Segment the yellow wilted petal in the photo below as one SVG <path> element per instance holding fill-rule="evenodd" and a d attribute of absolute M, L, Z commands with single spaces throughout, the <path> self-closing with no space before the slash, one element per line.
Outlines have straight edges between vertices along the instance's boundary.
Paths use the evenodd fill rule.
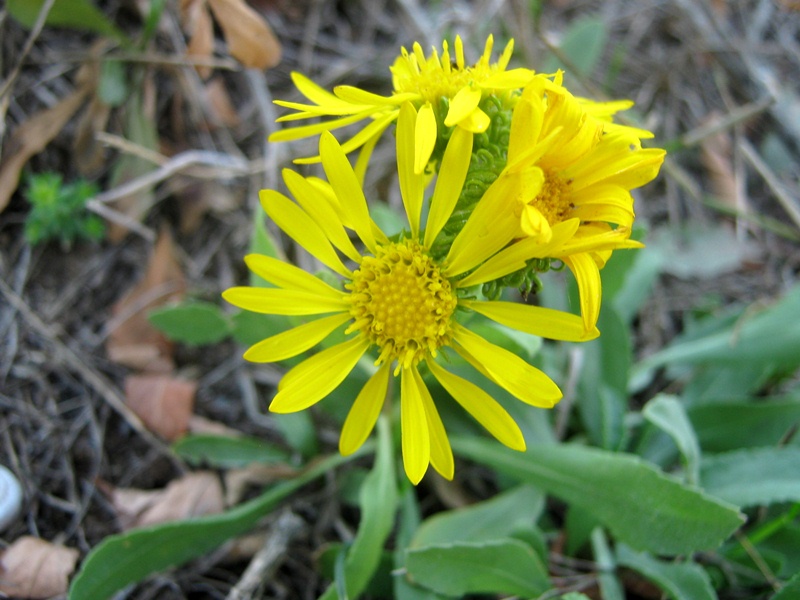
<path fill-rule="evenodd" d="M 523 435 L 515 421 L 498 402 L 478 386 L 447 371 L 430 359 L 427 363 L 432 374 L 452 397 L 488 431 L 503 444 L 515 450 L 523 451 L 527 448 Z"/>
<path fill-rule="evenodd" d="M 309 407 L 322 399 L 334 390 L 348 375 L 371 343 L 363 335 L 352 339 L 317 353 L 291 369 L 279 383 L 278 390 L 269 407 L 270 411 L 278 413 L 296 412 Z"/>
<path fill-rule="evenodd" d="M 283 195 L 273 190 L 262 190 L 259 195 L 260 202 L 265 211 L 276 224 L 289 236 L 320 261 L 334 271 L 346 277 L 352 276 L 352 272 L 342 263 L 324 232 L 303 209 Z"/>
<path fill-rule="evenodd" d="M 454 460 L 452 450 L 444 426 L 430 394 L 416 367 L 410 367 L 417 387 L 421 394 L 422 402 L 425 410 L 430 438 L 430 461 L 436 471 L 448 480 L 452 480 L 454 475 Z"/>
<path fill-rule="evenodd" d="M 308 315 L 347 311 L 351 304 L 343 299 L 335 299 L 327 297 L 321 297 L 317 294 L 304 291 L 289 290 L 276 288 L 234 287 L 226 290 L 221 294 L 224 299 L 235 306 L 251 311 L 265 314 L 288 315 Z"/>
<path fill-rule="evenodd" d="M 345 456 L 349 455 L 358 450 L 371 433 L 379 416 L 387 392 L 390 363 L 385 362 L 370 378 L 363 387 L 358 395 L 349 412 L 342 429 L 339 442 L 340 453 Z"/>
<path fill-rule="evenodd" d="M 468 87 L 463 87 L 453 98 L 451 102 L 444 122 L 445 126 L 451 127 L 458 124 L 478 108 L 481 97 L 481 91 L 472 89 Z"/>
<path fill-rule="evenodd" d="M 316 320 L 299 326 L 265 339 L 251 346 L 244 354 L 244 359 L 253 362 L 263 363 L 281 361 L 297 355 L 311 348 L 322 341 L 335 329 L 346 322 L 351 318 L 349 314 L 345 312 Z"/>
<path fill-rule="evenodd" d="M 401 369 L 401 429 L 403 462 L 406 475 L 413 484 L 417 485 L 424 475 L 430 461 L 430 438 L 426 413 L 423 403 L 421 390 L 410 369 Z"/>
<path fill-rule="evenodd" d="M 520 226 L 523 233 L 528 236 L 534 239 L 540 244 L 546 244 L 550 242 L 552 238 L 552 231 L 549 223 L 542 213 L 534 206 L 530 205 L 525 205 L 523 209 L 520 221 Z"/>
<path fill-rule="evenodd" d="M 279 287 L 304 291 L 324 297 L 339 300 L 343 297 L 343 292 L 331 286 L 315 276 L 296 266 L 275 258 L 258 254 L 248 254 L 244 259 L 248 267 L 254 274 Z"/>
<path fill-rule="evenodd" d="M 600 334 L 597 329 L 587 332 L 580 316 L 548 308 L 514 302 L 494 301 L 474 301 L 464 300 L 459 303 L 499 323 L 516 330 L 550 339 L 575 342 L 586 341 L 596 338 Z"/>
<path fill-rule="evenodd" d="M 319 147 L 324 170 L 339 201 L 344 211 L 352 218 L 355 231 L 366 246 L 373 254 L 376 250 L 375 238 L 372 233 L 370 216 L 365 196 L 351 165 L 341 147 L 333 135 L 328 132 L 323 132 L 320 137 Z"/>
<path fill-rule="evenodd" d="M 488 375 L 491 380 L 525 403 L 544 408 L 551 408 L 562 398 L 562 392 L 548 376 L 508 350 L 491 343 L 459 325 L 455 332 L 454 339 L 461 346 L 454 349 L 480 371 Z"/>
<path fill-rule="evenodd" d="M 465 130 L 457 127 L 452 134 L 445 151 L 430 206 L 423 245 L 430 248 L 439 233 L 451 215 L 461 193 L 470 162 L 473 142 L 473 135 Z"/>
<path fill-rule="evenodd" d="M 415 137 L 417 111 L 409 102 L 402 104 L 396 130 L 396 150 L 398 175 L 402 199 L 409 222 L 412 237 L 417 238 L 419 230 L 424 188 L 425 174 L 416 174 L 414 170 L 416 148 Z"/>
<path fill-rule="evenodd" d="M 585 329 L 589 331 L 595 328 L 599 315 L 601 303 L 602 291 L 601 279 L 598 267 L 594 260 L 589 253 L 580 253 L 561 258 L 575 276 L 579 292 L 582 317 Z"/>
<path fill-rule="evenodd" d="M 428 101 L 420 109 L 417 115 L 415 127 L 415 137 L 414 173 L 418 175 L 423 173 L 429 161 L 437 140 L 437 126 L 435 116 L 431 105 Z"/>

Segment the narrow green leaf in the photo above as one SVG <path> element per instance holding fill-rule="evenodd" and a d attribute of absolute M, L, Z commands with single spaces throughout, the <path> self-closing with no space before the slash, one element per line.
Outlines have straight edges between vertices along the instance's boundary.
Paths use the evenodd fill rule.
<path fill-rule="evenodd" d="M 304 457 L 309 458 L 317 454 L 318 448 L 317 432 L 310 411 L 301 411 L 294 413 L 273 413 L 271 414 L 287 443 Z"/>
<path fill-rule="evenodd" d="M 180 304 L 157 309 L 148 314 L 148 320 L 171 340 L 195 346 L 214 343 L 223 340 L 230 332 L 231 326 L 219 307 L 207 302 L 192 301 Z"/>
<path fill-rule="evenodd" d="M 127 38 L 90 0 L 56 0 L 47 16 L 45 23 L 50 26 L 59 26 L 84 31 L 88 31 L 107 35 L 121 42 L 127 43 Z M 7 0 L 7 9 L 14 18 L 27 28 L 33 27 L 44 5 L 44 0 Z"/>
<path fill-rule="evenodd" d="M 746 449 L 705 458 L 701 465 L 701 479 L 704 488 L 710 493 L 736 505 L 744 507 L 800 500 L 800 447 Z"/>
<path fill-rule="evenodd" d="M 667 433 L 675 442 L 684 459 L 686 466 L 687 483 L 695 485 L 699 483 L 700 448 L 693 428 L 680 401 L 673 396 L 659 395 L 646 404 L 642 412 L 643 416 L 649 421 Z"/>
<path fill-rule="evenodd" d="M 463 508 L 439 513 L 425 520 L 417 530 L 409 547 L 415 548 L 438 543 L 469 542 L 480 542 L 496 540 L 508 537 L 518 528 L 531 527 L 538 518 L 544 506 L 544 495 L 533 486 L 523 485 L 485 501 Z"/>
<path fill-rule="evenodd" d="M 611 531 L 618 539 L 636 548 L 667 555 L 684 554 L 703 549 L 713 549 L 720 545 L 744 520 L 735 508 L 670 478 L 637 457 L 574 445 L 538 446 L 525 453 L 518 453 L 486 440 L 457 438 L 452 440 L 453 449 L 459 454 L 537 487 L 585 510 Z"/>
<path fill-rule="evenodd" d="M 620 581 L 616 574 L 616 561 L 613 553 L 610 548 L 604 532 L 602 528 L 598 527 L 591 532 L 591 539 L 593 552 L 599 573 L 598 578 L 601 594 L 603 600 L 625 600 L 624 592 Z"/>
<path fill-rule="evenodd" d="M 756 447 L 775 446 L 786 434 L 790 429 L 800 423 L 800 399 L 762 399 L 752 402 L 728 402 L 692 407 L 688 409 L 688 416 L 693 425 L 703 449 L 713 452 L 722 452 L 739 449 Z"/>
<path fill-rule="evenodd" d="M 717 596 L 710 582 L 708 575 L 698 564 L 691 562 L 676 563 L 659 560 L 645 553 L 637 553 L 621 543 L 617 548 L 617 559 L 619 563 L 638 572 L 654 583 L 663 590 L 674 600 L 717 600 Z"/>
<path fill-rule="evenodd" d="M 473 593 L 512 594 L 526 597 L 536 597 L 551 588 L 546 571 L 538 557 L 528 545 L 514 538 L 500 541 L 477 543 L 462 542 L 451 544 L 439 544 L 408 550 L 406 564 L 409 578 L 414 582 L 442 594 L 459 597 Z"/>
<path fill-rule="evenodd" d="M 577 69 L 579 75 L 587 76 L 592 73 L 602 55 L 603 50 L 607 42 L 608 34 L 604 19 L 597 17 L 584 17 L 573 22 L 567 29 L 559 46 L 561 51 L 571 64 L 566 66 L 557 59 L 551 59 L 545 62 L 542 72 L 552 72 L 559 68 L 570 70 Z"/>
<path fill-rule="evenodd" d="M 374 467 L 363 483 L 360 496 L 361 518 L 356 536 L 348 549 L 343 571 L 344 584 L 348 598 L 356 598 L 363 592 L 379 565 L 384 545 L 393 528 L 397 510 L 398 496 L 391 428 L 388 418 L 384 415 L 378 419 L 378 441 Z M 321 597 L 321 600 L 333 600 L 342 594 L 337 594 L 337 588 L 342 582 L 341 574 Z"/>
<path fill-rule="evenodd" d="M 227 540 L 249 530 L 282 500 L 317 477 L 367 452 L 369 447 L 365 446 L 361 451 L 348 457 L 336 455 L 323 459 L 291 480 L 274 486 L 259 497 L 222 514 L 139 529 L 107 537 L 91 551 L 84 561 L 81 569 L 71 583 L 68 596 L 69 600 L 104 600 L 128 585 L 139 581 L 151 574 L 186 562 L 212 550 Z"/>
<path fill-rule="evenodd" d="M 216 467 L 225 468 L 233 468 L 245 466 L 254 463 L 269 463 L 284 462 L 288 460 L 288 454 L 285 450 L 259 439 L 244 436 L 236 437 L 207 434 L 191 434 L 183 437 L 172 445 L 173 451 L 191 464 L 199 464 L 206 463 Z"/>

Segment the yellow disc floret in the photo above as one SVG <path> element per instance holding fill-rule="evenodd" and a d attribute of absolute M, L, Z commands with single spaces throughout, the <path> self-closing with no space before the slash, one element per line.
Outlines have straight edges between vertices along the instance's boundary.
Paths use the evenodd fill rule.
<path fill-rule="evenodd" d="M 352 304 L 350 312 L 355 321 L 347 331 L 361 330 L 379 349 L 378 364 L 397 359 L 399 367 L 411 367 L 427 356 L 435 356 L 439 347 L 449 344 L 452 332 L 451 319 L 457 303 L 457 297 L 450 283 L 441 273 L 438 266 L 417 241 L 408 240 L 378 246 L 376 256 L 365 256 L 347 288 L 351 290 L 350 296 Z"/>

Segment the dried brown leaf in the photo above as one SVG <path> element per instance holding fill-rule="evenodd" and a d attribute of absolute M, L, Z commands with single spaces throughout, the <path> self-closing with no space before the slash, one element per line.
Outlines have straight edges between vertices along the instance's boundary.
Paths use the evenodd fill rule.
<path fill-rule="evenodd" d="M 68 585 L 68 578 L 74 570 L 79 554 L 79 550 L 54 544 L 32 536 L 23 536 L 4 550 L 0 558 L 0 593 L 13 598 L 40 599 L 49 598 L 66 593 Z"/>
<path fill-rule="evenodd" d="M 230 437 L 238 437 L 244 434 L 240 431 L 232 428 L 222 423 L 208 419 L 199 415 L 192 415 L 189 420 L 188 425 L 188 431 L 193 434 L 206 434 Z"/>
<path fill-rule="evenodd" d="M 166 229 L 160 234 L 150 258 L 147 270 L 143 279 L 123 296 L 112 308 L 112 317 L 113 325 L 109 326 L 110 331 L 106 349 L 111 360 L 140 370 L 154 372 L 170 372 L 173 368 L 171 342 L 150 324 L 146 317 L 148 311 L 156 307 L 172 302 L 178 302 L 183 296 L 186 286 L 185 279 L 181 269 L 175 258 L 172 237 Z"/>
<path fill-rule="evenodd" d="M 126 403 L 136 415 L 137 414 L 148 429 L 169 441 L 174 441 L 188 431 L 190 418 L 192 414 L 197 386 L 196 382 L 160 374 L 148 374 L 146 375 L 130 375 L 125 380 Z"/>
<path fill-rule="evenodd" d="M 105 486 L 105 491 L 116 511 L 122 529 L 128 529 L 219 513 L 225 508 L 221 483 L 217 475 L 213 472 L 201 471 L 186 475 L 171 482 L 166 488 L 159 490 L 145 490 Z"/>
<path fill-rule="evenodd" d="M 189 36 L 189 42 L 187 46 L 187 56 L 205 59 L 212 57 L 214 43 L 213 23 L 205 0 L 181 0 L 180 11 L 182 23 Z M 196 69 L 202 78 L 208 78 L 211 73 L 211 67 L 198 66 Z"/>
<path fill-rule="evenodd" d="M 218 119 L 220 123 L 229 128 L 236 127 L 240 122 L 239 116 L 229 94 L 224 81 L 220 76 L 212 79 L 205 84 L 206 99 L 210 108 Z"/>
<path fill-rule="evenodd" d="M 703 139 L 701 143 L 701 162 L 707 171 L 709 176 L 715 197 L 721 202 L 737 210 L 741 210 L 742 201 L 736 172 L 734 168 L 732 154 L 732 142 L 730 133 L 726 131 L 720 131 Z M 713 115 L 707 120 L 711 123 L 719 117 Z"/>
<path fill-rule="evenodd" d="M 105 131 L 111 112 L 111 107 L 105 103 L 95 94 L 86 110 L 82 115 L 78 123 L 75 138 L 73 142 L 75 161 L 79 171 L 84 175 L 92 175 L 105 166 L 106 156 L 105 148 L 97 139 L 97 133 Z"/>
<path fill-rule="evenodd" d="M 214 16 L 221 28 L 228 45 L 230 54 L 245 66 L 250 68 L 263 69 L 274 67 L 279 63 L 282 51 L 281 46 L 268 23 L 243 0 L 208 0 L 208 4 Z"/>
<path fill-rule="evenodd" d="M 12 195 L 18 186 L 22 170 L 30 158 L 40 152 L 53 140 L 82 105 L 90 89 L 88 84 L 83 84 L 53 107 L 34 114 L 15 131 L 3 151 L 4 158 L 0 166 L 0 213 L 5 209 Z"/>

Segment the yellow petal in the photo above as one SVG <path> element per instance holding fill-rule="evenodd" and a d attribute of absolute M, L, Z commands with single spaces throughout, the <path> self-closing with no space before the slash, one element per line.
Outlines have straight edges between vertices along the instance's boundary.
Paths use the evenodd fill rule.
<path fill-rule="evenodd" d="M 305 211 L 296 204 L 278 192 L 271 190 L 262 190 L 259 195 L 261 204 L 265 211 L 276 224 L 290 237 L 311 254 L 334 271 L 346 277 L 351 277 L 352 273 L 342 262 L 323 231 Z"/>
<path fill-rule="evenodd" d="M 458 123 L 459 127 L 473 133 L 481 133 L 487 130 L 491 123 L 491 120 L 485 112 L 478 108 L 477 108 Z"/>
<path fill-rule="evenodd" d="M 419 94 L 415 93 L 401 93 L 386 97 L 366 91 L 356 87 L 344 85 L 340 85 L 335 87 L 333 91 L 335 97 L 349 103 L 365 105 L 377 105 L 381 106 L 390 105 L 398 105 L 407 100 L 415 100 L 419 98 Z"/>
<path fill-rule="evenodd" d="M 443 424 L 430 394 L 416 367 L 410 367 L 417 387 L 421 394 L 422 402 L 425 410 L 430 438 L 430 461 L 436 471 L 448 480 L 452 480 L 454 475 L 454 460 L 452 450 Z"/>
<path fill-rule="evenodd" d="M 268 140 L 272 142 L 289 141 L 301 139 L 317 135 L 324 131 L 333 130 L 351 124 L 368 117 L 375 112 L 373 108 L 356 114 L 338 119 L 298 127 L 284 128 L 273 133 L 269 136 Z"/>
<path fill-rule="evenodd" d="M 523 233 L 528 236 L 534 239 L 540 244 L 546 244 L 550 242 L 552 238 L 552 231 L 549 223 L 542 213 L 534 206 L 528 204 L 524 206 L 520 221 L 520 226 Z"/>
<path fill-rule="evenodd" d="M 409 222 L 412 237 L 417 238 L 419 231 L 421 211 L 423 202 L 424 183 L 425 179 L 424 174 L 416 174 L 414 170 L 416 149 L 415 136 L 417 113 L 413 105 L 407 102 L 403 104 L 401 108 L 396 131 L 396 152 L 399 183 L 403 202 Z"/>
<path fill-rule="evenodd" d="M 496 301 L 470 301 L 466 300 L 458 303 L 508 327 L 527 333 L 550 339 L 575 342 L 584 341 L 596 338 L 600 333 L 596 330 L 586 332 L 583 321 L 579 316 L 548 308 L 512 302 Z"/>
<path fill-rule="evenodd" d="M 580 161 L 575 167 L 564 172 L 564 176 L 573 179 L 573 190 L 577 191 L 596 183 L 612 184 L 619 185 L 629 190 L 644 185 L 656 177 L 663 162 L 665 154 L 664 150 L 654 148 L 631 151 L 619 144 L 610 145 L 602 152 L 598 151 L 594 153 L 593 160 Z"/>
<path fill-rule="evenodd" d="M 345 456 L 349 455 L 358 450 L 371 433 L 380 414 L 387 392 L 390 363 L 385 362 L 370 378 L 363 387 L 358 395 L 349 412 L 342 429 L 339 442 L 340 453 Z"/>
<path fill-rule="evenodd" d="M 272 412 L 281 413 L 297 412 L 311 406 L 332 392 L 348 375 L 371 343 L 363 335 L 352 339 L 317 353 L 288 371 L 278 385 L 278 390 L 269 407 Z"/>
<path fill-rule="evenodd" d="M 481 82 L 479 86 L 483 89 L 502 90 L 508 90 L 522 88 L 530 82 L 535 75 L 533 71 L 523 68 L 519 68 L 497 72 Z"/>
<path fill-rule="evenodd" d="M 316 187 L 300 174 L 289 169 L 283 169 L 283 178 L 286 185 L 301 207 L 319 226 L 333 245 L 353 261 L 360 262 L 362 257 L 351 241 L 345 230 L 344 226 L 330 202 L 321 194 Z"/>
<path fill-rule="evenodd" d="M 344 211 L 349 215 L 353 222 L 354 229 L 369 250 L 374 254 L 376 250 L 375 238 L 372 234 L 371 223 L 367 202 L 362 189 L 350 163 L 338 142 L 333 135 L 328 132 L 323 132 L 320 137 L 319 147 L 323 165 L 326 175 Z"/>
<path fill-rule="evenodd" d="M 460 71 L 465 68 L 465 61 L 463 49 L 463 43 L 461 38 L 458 34 L 455 39 L 456 63 Z"/>
<path fill-rule="evenodd" d="M 291 77 L 294 84 L 301 93 L 307 98 L 318 105 L 322 106 L 331 105 L 329 106 L 351 105 L 352 103 L 348 102 L 344 102 L 331 93 L 320 86 L 305 76 L 298 72 L 292 72 Z"/>
<path fill-rule="evenodd" d="M 469 116 L 476 110 L 481 99 L 481 91 L 467 87 L 462 87 L 451 100 L 447 115 L 444 121 L 444 126 L 451 127 L 458 124 Z"/>
<path fill-rule="evenodd" d="M 431 451 L 427 417 L 422 398 L 422 392 L 410 369 L 401 369 L 401 424 L 402 452 L 405 472 L 410 481 L 416 486 L 424 475 L 429 464 Z"/>
<path fill-rule="evenodd" d="M 503 444 L 515 450 L 524 451 L 526 447 L 524 438 L 517 424 L 502 406 L 486 392 L 474 384 L 447 371 L 430 359 L 427 363 L 431 372 L 448 393 L 489 432 Z"/>
<path fill-rule="evenodd" d="M 461 193 L 471 159 L 473 140 L 472 134 L 460 128 L 455 128 L 446 148 L 431 202 L 427 222 L 424 241 L 424 245 L 430 248 L 436 237 L 449 219 Z"/>
<path fill-rule="evenodd" d="M 414 173 L 418 175 L 423 173 L 429 161 L 437 140 L 437 126 L 435 116 L 431 105 L 428 101 L 420 109 L 417 115 L 415 127 L 415 137 Z"/>
<path fill-rule="evenodd" d="M 287 359 L 302 353 L 319 343 L 338 327 L 346 322 L 351 318 L 349 313 L 341 313 L 318 319 L 265 339 L 251 346 L 244 354 L 245 360 L 260 363 L 275 362 Z"/>
<path fill-rule="evenodd" d="M 457 352 L 481 372 L 488 376 L 494 382 L 525 403 L 544 408 L 551 408 L 561 399 L 562 394 L 558 387 L 548 376 L 511 352 L 491 343 L 459 325 L 455 332 L 454 339 L 461 346 L 455 348 Z"/>
<path fill-rule="evenodd" d="M 579 291 L 581 310 L 585 329 L 589 331 L 595 328 L 599 315 L 601 303 L 602 291 L 601 280 L 598 267 L 593 258 L 587 253 L 581 253 L 561 258 L 575 276 Z"/>
<path fill-rule="evenodd" d="M 341 145 L 343 153 L 348 154 L 358 148 L 364 146 L 371 140 L 376 140 L 380 135 L 388 126 L 388 125 L 396 120 L 398 113 L 397 109 L 375 118 L 372 122 L 363 128 L 351 138 Z M 358 177 L 359 184 L 363 186 L 363 176 Z M 356 171 L 358 176 L 358 167 L 356 167 Z"/>
<path fill-rule="evenodd" d="M 350 303 L 343 299 L 343 295 L 338 299 L 327 297 L 322 297 L 317 294 L 305 291 L 301 291 L 272 288 L 242 287 L 235 287 L 225 290 L 222 294 L 224 299 L 235 306 L 257 313 L 281 315 L 311 315 L 345 311 L 349 310 Z"/>
<path fill-rule="evenodd" d="M 510 131 L 508 150 L 508 163 L 513 164 L 534 143 L 539 139 L 545 112 L 544 105 L 542 98 L 544 86 L 542 77 L 536 77 L 524 90 L 517 103 L 512 114 L 512 123 Z"/>
<path fill-rule="evenodd" d="M 302 269 L 278 259 L 264 255 L 256 254 L 248 254 L 244 259 L 249 269 L 255 274 L 278 287 L 303 291 L 340 301 L 343 296 L 343 292 L 334 288 L 320 279 Z"/>

